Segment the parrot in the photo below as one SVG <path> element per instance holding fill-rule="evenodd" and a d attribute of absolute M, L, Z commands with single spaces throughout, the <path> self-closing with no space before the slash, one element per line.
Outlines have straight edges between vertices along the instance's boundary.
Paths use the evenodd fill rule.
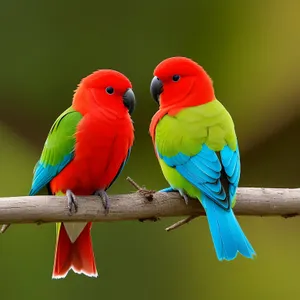
<path fill-rule="evenodd" d="M 170 186 L 159 192 L 179 192 L 187 205 L 189 197 L 198 199 L 205 210 L 215 251 L 219 261 L 230 261 L 236 258 L 239 253 L 245 257 L 253 259 L 256 255 L 255 251 L 240 227 L 232 209 L 235 205 L 237 188 L 239 183 L 241 168 L 240 156 L 237 138 L 233 121 L 228 111 L 216 98 L 212 80 L 201 65 L 191 59 L 184 57 L 178 56 L 165 59 L 156 66 L 150 86 L 151 97 L 158 103 L 159 108 L 152 118 L 149 129 L 153 144 L 155 153 L 164 176 Z"/>
<path fill-rule="evenodd" d="M 51 128 L 45 143 L 41 156 L 35 167 L 32 185 L 29 195 L 35 195 L 46 186 L 50 195 L 66 195 L 68 203 L 68 209 L 71 214 L 77 212 L 78 205 L 76 195 L 98 195 L 105 209 L 105 213 L 109 212 L 110 201 L 106 191 L 114 182 L 121 172 L 129 158 L 134 139 L 134 129 L 131 115 L 135 107 L 135 97 L 130 80 L 120 72 L 109 69 L 100 69 L 83 78 L 74 92 L 72 105 L 58 117 Z M 57 223 L 57 235 L 52 279 L 64 278 L 71 269 L 76 273 L 92 277 L 98 276 L 93 250 L 91 236 L 92 223 Z"/>

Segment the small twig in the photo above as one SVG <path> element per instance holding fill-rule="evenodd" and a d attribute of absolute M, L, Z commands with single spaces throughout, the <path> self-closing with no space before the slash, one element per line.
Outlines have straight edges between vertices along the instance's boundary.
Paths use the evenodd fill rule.
<path fill-rule="evenodd" d="M 137 191 L 142 190 L 142 189 L 132 178 L 128 176 L 126 179 L 132 186 L 136 188 Z"/>
<path fill-rule="evenodd" d="M 5 224 L 3 225 L 2 226 L 0 231 L 1 235 L 3 233 L 5 233 L 5 232 L 10 226 L 10 224 Z"/>
<path fill-rule="evenodd" d="M 200 216 L 196 215 L 198 216 L 193 215 L 195 216 L 190 216 L 177 222 L 170 226 L 165 229 L 165 230 L 169 232 L 170 231 L 175 230 L 177 228 L 181 227 L 183 225 L 188 223 L 194 219 Z"/>
<path fill-rule="evenodd" d="M 157 191 L 152 190 L 148 190 L 139 186 L 132 178 L 128 176 L 126 179 L 127 181 L 137 189 L 138 193 L 145 197 L 149 202 L 152 202 L 153 200 L 153 194 Z M 143 218 L 139 219 L 140 222 L 149 221 L 155 222 L 161 219 L 157 218 L 159 217 L 152 216 L 154 217 L 147 218 Z"/>
<path fill-rule="evenodd" d="M 157 192 L 154 190 L 148 190 L 145 188 L 140 187 L 132 178 L 128 177 L 125 179 L 134 186 L 140 194 L 144 196 L 149 202 L 153 201 L 153 194 Z"/>

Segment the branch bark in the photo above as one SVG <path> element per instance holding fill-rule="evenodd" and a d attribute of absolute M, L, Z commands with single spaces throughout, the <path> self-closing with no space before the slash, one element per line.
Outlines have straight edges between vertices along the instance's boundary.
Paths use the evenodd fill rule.
<path fill-rule="evenodd" d="M 190 216 L 205 215 L 203 208 L 198 201 L 190 198 L 188 206 L 178 193 L 162 193 L 158 192 L 154 193 L 150 202 L 140 190 L 134 193 L 121 195 L 110 195 L 111 205 L 108 215 L 106 215 L 100 199 L 96 196 L 76 196 L 79 204 L 77 213 L 71 216 L 68 213 L 66 196 L 32 196 L 6 197 L 0 198 L 0 224 L 29 223 L 64 222 L 78 222 L 87 221 L 100 222 L 124 220 L 129 220 L 148 219 L 164 217 L 181 216 Z M 237 195 L 237 203 L 234 209 L 236 215 L 259 216 L 273 216 L 292 217 L 300 214 L 300 189 L 250 188 L 239 188 Z"/>

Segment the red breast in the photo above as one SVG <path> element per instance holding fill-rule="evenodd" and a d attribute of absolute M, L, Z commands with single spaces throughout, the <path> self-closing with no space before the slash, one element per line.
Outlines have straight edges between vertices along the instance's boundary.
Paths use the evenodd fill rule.
<path fill-rule="evenodd" d="M 55 193 L 59 191 L 64 192 L 69 188 L 74 194 L 81 195 L 87 195 L 92 194 L 95 190 L 107 188 L 114 179 L 127 156 L 129 148 L 133 145 L 134 135 L 133 125 L 129 115 L 123 118 L 116 119 L 112 122 L 103 115 L 94 116 L 90 115 L 85 115 L 77 127 L 75 153 L 74 159 L 50 182 L 51 191 Z"/>

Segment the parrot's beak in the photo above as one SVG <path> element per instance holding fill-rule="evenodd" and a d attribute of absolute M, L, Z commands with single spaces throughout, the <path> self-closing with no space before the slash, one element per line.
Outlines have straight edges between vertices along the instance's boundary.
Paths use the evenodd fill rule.
<path fill-rule="evenodd" d="M 155 76 L 152 80 L 151 83 L 150 88 L 150 92 L 151 94 L 153 99 L 158 103 L 159 103 L 159 97 L 160 95 L 163 91 L 163 85 L 161 81 L 158 77 Z"/>
<path fill-rule="evenodd" d="M 127 106 L 130 116 L 134 110 L 136 101 L 135 100 L 135 95 L 132 89 L 128 88 L 130 89 L 127 89 L 123 96 L 123 102 L 125 106 L 126 108 Z"/>

